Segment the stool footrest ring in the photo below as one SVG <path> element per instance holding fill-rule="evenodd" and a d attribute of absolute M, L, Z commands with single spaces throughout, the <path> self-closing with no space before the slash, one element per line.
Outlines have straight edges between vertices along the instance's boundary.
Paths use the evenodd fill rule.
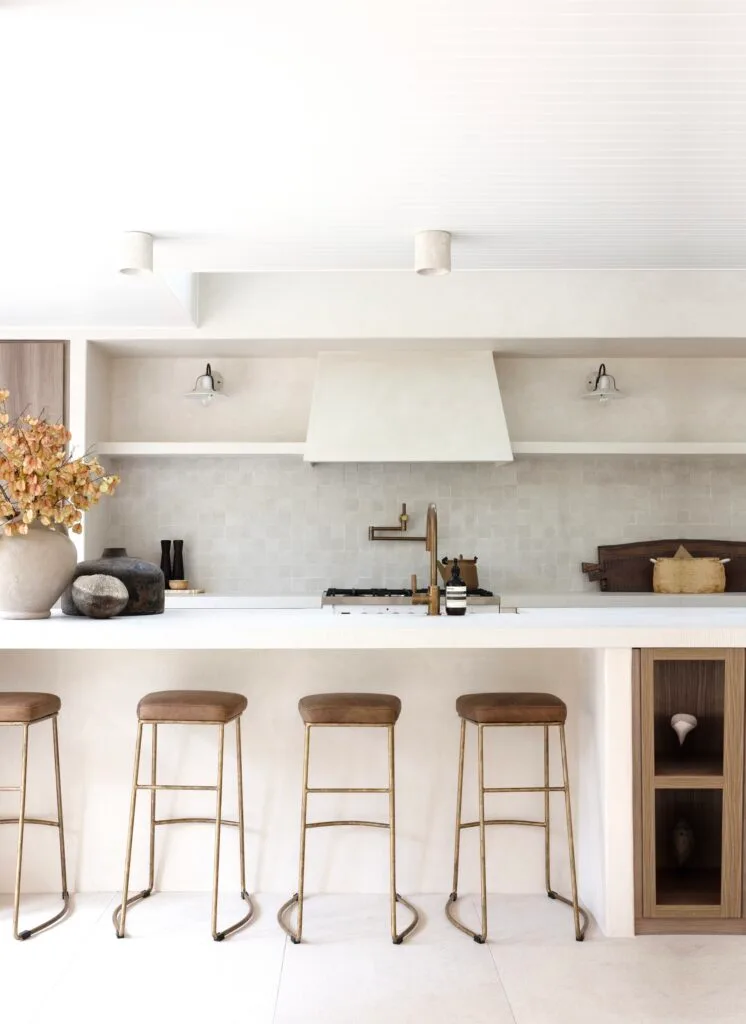
<path fill-rule="evenodd" d="M 286 916 L 293 906 L 297 906 L 299 902 L 299 895 L 296 891 L 291 898 L 282 905 L 277 914 L 277 920 L 280 926 L 294 944 L 300 944 L 301 940 L 297 932 L 286 922 Z M 401 932 L 394 935 L 392 940 L 395 945 L 400 945 L 412 933 L 419 923 L 419 912 L 411 903 L 397 892 L 395 895 L 396 901 L 406 907 L 411 913 L 413 918 L 409 925 Z"/>
<path fill-rule="evenodd" d="M 244 890 L 241 894 L 241 898 L 249 907 L 248 913 L 236 923 L 223 930 L 217 932 L 212 936 L 217 941 L 221 941 L 250 922 L 254 914 L 254 907 L 248 892 Z M 126 905 L 128 909 L 132 906 L 150 897 L 153 893 L 153 889 L 146 889 L 126 899 Z M 125 937 L 120 928 L 120 915 L 123 904 L 119 904 L 113 912 L 112 919 L 118 938 Z"/>

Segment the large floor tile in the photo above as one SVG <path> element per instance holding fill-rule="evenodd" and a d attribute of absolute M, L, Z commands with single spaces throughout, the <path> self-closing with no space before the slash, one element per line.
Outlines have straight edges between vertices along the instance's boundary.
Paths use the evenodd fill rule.
<path fill-rule="evenodd" d="M 415 901 L 422 914 L 422 927 L 401 946 L 393 946 L 388 932 L 387 903 L 385 896 L 351 897 L 320 896 L 308 899 L 304 924 L 304 942 L 299 946 L 287 946 L 275 1024 L 298 1024 L 324 1021 L 328 1024 L 379 1024 L 411 1024 L 427 1021 L 431 1024 L 514 1024 L 512 1016 L 488 950 L 475 944 L 445 921 L 443 896 L 418 897 Z M 402 909 L 402 922 L 408 921 Z"/>
<path fill-rule="evenodd" d="M 76 953 L 65 974 L 38 1005 L 38 1019 L 47 1013 L 51 1019 L 61 1004 L 73 1005 L 79 1021 L 106 1019 L 109 1024 L 129 1024 L 133 1021 L 177 1020 L 185 1024 L 215 1019 L 228 1024 L 250 1021 L 254 1024 L 272 1024 L 286 939 L 271 917 L 260 913 L 255 923 L 219 944 L 212 940 L 210 932 L 210 894 L 165 894 L 158 894 L 131 909 L 127 919 L 127 938 L 118 940 L 110 920 L 76 944 Z M 237 899 L 221 904 L 221 923 L 227 924 L 241 914 L 241 902 Z M 111 911 L 119 900 L 112 900 Z"/>
<path fill-rule="evenodd" d="M 0 895 L 0 968 L 3 1014 L 12 1019 L 14 1013 L 26 1015 L 35 1009 L 42 999 L 64 979 L 79 947 L 97 933 L 114 905 L 111 893 L 73 895 L 71 913 L 57 925 L 24 942 L 13 939 L 12 931 L 12 895 Z M 31 927 L 55 914 L 61 905 L 54 895 L 33 895 L 23 896 L 21 904 L 21 927 Z"/>
<path fill-rule="evenodd" d="M 517 1024 L 660 1024 L 734 1024 L 746 1020 L 746 985 L 743 972 L 743 940 L 739 937 L 642 937 L 626 940 L 609 940 L 592 933 L 584 943 L 575 943 L 569 919 L 562 938 L 557 931 L 557 913 L 540 897 L 494 897 L 488 902 L 491 918 L 489 946 Z M 539 929 L 543 920 L 546 928 L 544 936 Z"/>

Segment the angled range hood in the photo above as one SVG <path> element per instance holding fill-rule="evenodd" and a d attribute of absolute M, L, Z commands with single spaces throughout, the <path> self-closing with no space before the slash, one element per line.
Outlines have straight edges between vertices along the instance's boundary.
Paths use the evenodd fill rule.
<path fill-rule="evenodd" d="M 513 457 L 492 353 L 488 351 L 447 352 L 324 352 L 319 355 L 304 457 L 308 462 L 509 462 Z"/>

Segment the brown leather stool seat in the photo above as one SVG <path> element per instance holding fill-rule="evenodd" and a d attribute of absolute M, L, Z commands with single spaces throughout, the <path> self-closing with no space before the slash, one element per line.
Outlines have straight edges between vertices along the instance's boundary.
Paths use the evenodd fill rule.
<path fill-rule="evenodd" d="M 401 701 L 395 695 L 363 693 L 327 693 L 305 696 L 299 701 L 298 708 L 304 723 L 312 725 L 392 725 L 396 723 L 401 711 Z"/>
<path fill-rule="evenodd" d="M 486 693 L 466 694 L 457 698 L 456 709 L 460 717 L 477 724 L 564 724 L 567 716 L 567 708 L 564 702 L 556 696 L 544 693 L 526 693 L 507 692 L 503 693 Z"/>
<path fill-rule="evenodd" d="M 227 723 L 243 713 L 247 706 L 247 699 L 243 695 L 227 692 L 203 690 L 172 690 L 154 692 L 146 695 L 140 700 L 137 710 L 139 720 L 145 722 L 170 722 Z"/>
<path fill-rule="evenodd" d="M 0 694 L 0 723 L 31 723 L 59 712 L 61 708 L 61 702 L 59 697 L 53 694 L 34 692 L 8 692 Z"/>

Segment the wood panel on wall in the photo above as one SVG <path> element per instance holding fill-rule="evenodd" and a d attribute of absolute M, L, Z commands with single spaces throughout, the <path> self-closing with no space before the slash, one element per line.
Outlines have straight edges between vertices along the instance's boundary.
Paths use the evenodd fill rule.
<path fill-rule="evenodd" d="M 0 341 L 0 389 L 8 389 L 11 394 L 7 409 L 13 417 L 25 411 L 37 416 L 43 409 L 49 422 L 66 421 L 66 343 L 62 341 L 56 342 L 24 342 Z"/>

